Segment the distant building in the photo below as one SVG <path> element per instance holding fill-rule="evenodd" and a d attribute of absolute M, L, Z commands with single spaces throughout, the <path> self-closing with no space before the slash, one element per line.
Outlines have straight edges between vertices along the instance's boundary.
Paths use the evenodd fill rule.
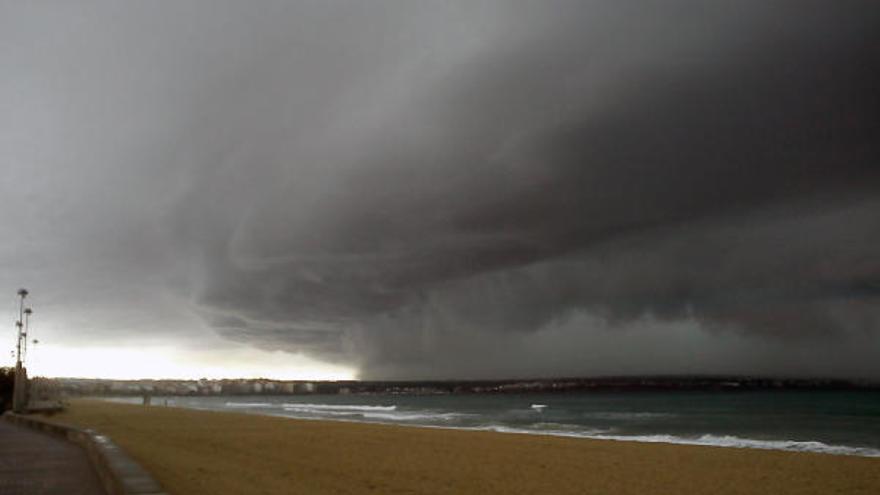
<path fill-rule="evenodd" d="M 312 382 L 300 382 L 295 385 L 294 389 L 295 393 L 314 393 L 316 388 L 315 384 Z"/>

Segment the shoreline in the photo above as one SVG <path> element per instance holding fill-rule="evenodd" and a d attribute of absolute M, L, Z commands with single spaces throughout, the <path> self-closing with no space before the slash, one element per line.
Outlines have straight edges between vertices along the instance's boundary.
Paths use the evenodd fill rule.
<path fill-rule="evenodd" d="M 156 404 L 148 407 L 168 408 L 273 417 L 294 420 L 339 422 L 356 424 L 397 426 L 407 428 L 425 428 L 430 429 L 491 432 L 503 434 L 512 434 L 605 441 L 691 446 L 799 453 L 811 453 L 827 455 L 872 458 L 880 458 L 880 449 L 871 447 L 831 444 L 815 440 L 759 439 L 729 435 L 706 433 L 696 437 L 689 437 L 666 434 L 618 435 L 603 433 L 585 433 L 574 431 L 550 430 L 533 430 L 496 424 L 481 426 L 453 426 L 398 422 L 382 420 L 348 419 L 343 418 L 296 416 L 278 413 L 263 413 L 247 409 L 244 404 L 228 410 L 203 407 L 190 407 L 177 404 L 169 405 Z M 121 404 L 131 403 L 102 398 L 89 399 Z"/>
<path fill-rule="evenodd" d="M 515 435 L 546 436 L 550 437 L 630 443 L 676 445 L 731 449 L 738 449 L 857 457 L 866 458 L 880 458 L 880 449 L 865 447 L 827 444 L 819 441 L 775 440 L 763 440 L 727 435 L 704 434 L 696 438 L 679 437 L 663 434 L 641 435 L 628 436 L 624 435 L 586 434 L 550 430 L 544 431 L 521 429 L 499 425 L 477 426 L 471 427 L 397 423 L 388 421 L 374 421 L 351 419 L 303 417 L 280 414 L 265 414 L 247 411 L 227 411 L 205 408 L 194 408 L 174 406 L 148 406 L 153 407 L 171 408 L 223 413 L 242 414 L 280 418 L 296 421 L 338 422 L 356 424 L 393 426 L 395 427 L 484 432 Z M 716 443 L 708 439 L 718 439 Z M 780 445 L 789 445 L 788 449 Z"/>
<path fill-rule="evenodd" d="M 306 421 L 285 417 L 160 406 L 148 407 L 100 401 L 79 401 L 51 420 L 96 430 L 110 437 L 157 478 L 169 494 L 233 494 L 250 493 L 365 494 L 369 493 L 506 494 L 557 494 L 612 493 L 619 495 L 654 493 L 764 494 L 825 493 L 880 494 L 880 459 L 797 452 L 601 440 L 434 428 L 409 428 L 405 426 L 341 421 Z"/>

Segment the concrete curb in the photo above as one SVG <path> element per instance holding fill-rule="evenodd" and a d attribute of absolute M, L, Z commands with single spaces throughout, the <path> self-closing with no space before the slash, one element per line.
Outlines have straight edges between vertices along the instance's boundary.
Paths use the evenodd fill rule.
<path fill-rule="evenodd" d="M 167 495 L 151 475 L 125 453 L 107 437 L 89 429 L 82 429 L 53 423 L 33 417 L 8 412 L 2 417 L 13 423 L 59 436 L 84 448 L 108 495 Z"/>

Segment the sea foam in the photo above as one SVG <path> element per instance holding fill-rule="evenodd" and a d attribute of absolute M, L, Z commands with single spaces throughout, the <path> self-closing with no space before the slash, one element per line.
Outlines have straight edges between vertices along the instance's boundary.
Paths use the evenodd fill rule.
<path fill-rule="evenodd" d="M 644 435 L 610 435 L 604 432 L 593 430 L 575 429 L 574 424 L 571 429 L 540 429 L 518 428 L 501 425 L 487 425 L 479 427 L 465 429 L 477 429 L 508 433 L 557 436 L 617 441 L 709 446 L 733 448 L 743 448 L 800 452 L 808 452 L 838 455 L 847 455 L 867 457 L 880 457 L 880 449 L 861 447 L 828 444 L 816 441 L 774 440 L 762 440 L 745 438 L 727 435 L 715 435 L 707 434 L 696 437 L 689 437 L 664 434 Z"/>
<path fill-rule="evenodd" d="M 386 406 L 316 404 L 284 403 L 283 407 L 284 411 L 296 414 L 307 414 L 322 417 L 338 417 L 359 418 L 392 422 L 403 421 L 450 421 L 467 416 L 467 414 L 451 412 L 436 412 L 427 410 L 417 411 L 398 411 L 396 405 Z"/>
<path fill-rule="evenodd" d="M 286 409 L 292 409 L 301 410 L 304 412 L 312 411 L 316 412 L 331 411 L 394 411 L 397 407 L 396 405 L 384 406 L 362 405 L 336 404 L 321 404 L 299 403 L 285 403 L 281 405 Z"/>
<path fill-rule="evenodd" d="M 226 402 L 224 407 L 237 408 L 268 408 L 276 406 L 270 403 L 253 403 L 231 402 Z"/>
<path fill-rule="evenodd" d="M 270 409 L 283 410 L 282 416 L 309 419 L 333 419 L 356 422 L 403 423 L 414 426 L 474 430 L 487 430 L 505 433 L 558 436 L 604 440 L 652 443 L 659 443 L 804 452 L 871 457 L 880 457 L 880 448 L 837 445 L 814 441 L 753 439 L 729 435 L 706 434 L 700 435 L 682 435 L 660 434 L 630 435 L 618 434 L 615 428 L 595 429 L 583 425 L 552 422 L 541 422 L 518 426 L 491 423 L 473 426 L 473 421 L 480 418 L 482 414 L 428 410 L 400 410 L 394 405 L 289 403 L 245 402 L 226 402 L 225 407 L 260 409 L 268 413 Z M 665 413 L 642 412 L 597 411 L 584 413 L 581 417 L 613 420 L 634 421 L 672 417 L 677 415 Z M 528 410 L 531 414 L 546 411 L 547 406 L 543 404 L 531 404 Z"/>

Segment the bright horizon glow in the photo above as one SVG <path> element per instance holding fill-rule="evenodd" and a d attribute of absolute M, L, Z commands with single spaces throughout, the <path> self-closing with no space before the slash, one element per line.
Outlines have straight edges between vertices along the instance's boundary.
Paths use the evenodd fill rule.
<path fill-rule="evenodd" d="M 266 351 L 245 347 L 217 350 L 181 350 L 169 347 L 67 347 L 42 345 L 29 355 L 27 365 L 30 376 L 115 379 L 128 380 L 139 379 L 260 378 L 290 380 L 350 380 L 356 377 L 354 370 L 313 360 L 301 355 L 277 351 Z"/>

